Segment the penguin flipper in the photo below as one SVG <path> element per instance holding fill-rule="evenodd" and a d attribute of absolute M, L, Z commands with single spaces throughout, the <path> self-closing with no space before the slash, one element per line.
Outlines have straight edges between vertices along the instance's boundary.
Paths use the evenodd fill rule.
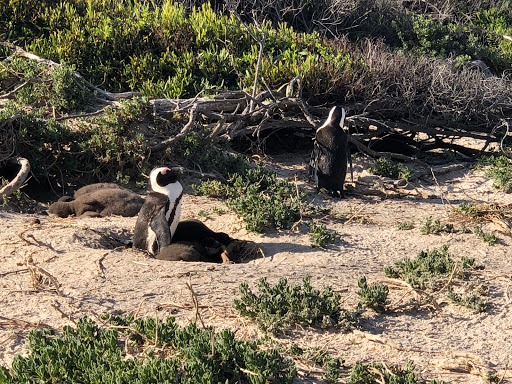
<path fill-rule="evenodd" d="M 354 182 L 353 175 L 353 166 L 352 162 L 351 153 L 349 146 L 347 144 L 347 158 L 349 163 L 351 176 L 351 180 L 352 184 Z"/>
<path fill-rule="evenodd" d="M 310 160 L 308 166 L 308 184 L 309 182 L 310 184 L 313 179 L 316 183 L 316 177 L 318 168 L 318 164 L 319 148 L 316 140 L 314 140 L 313 151 L 312 149 Z"/>
<path fill-rule="evenodd" d="M 151 219 L 151 221 L 149 225 L 154 234 L 155 232 L 158 249 L 159 250 L 171 244 L 171 235 L 170 228 L 165 215 L 166 211 L 165 206 Z"/>

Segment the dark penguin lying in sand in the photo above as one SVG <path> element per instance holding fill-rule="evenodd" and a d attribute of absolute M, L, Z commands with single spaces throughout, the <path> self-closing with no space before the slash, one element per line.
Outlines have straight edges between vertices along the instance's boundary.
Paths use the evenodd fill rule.
<path fill-rule="evenodd" d="M 81 188 L 75 192 L 74 199 L 69 196 L 63 196 L 56 202 L 50 205 L 49 209 L 49 213 L 54 214 L 60 217 L 67 217 L 73 215 L 79 217 L 102 217 L 116 215 L 127 217 L 136 216 L 144 203 L 144 199 L 135 193 L 111 183 L 96 183 Z"/>
<path fill-rule="evenodd" d="M 198 220 L 191 219 L 179 222 L 170 245 L 163 248 L 155 257 L 156 259 L 172 261 L 194 261 L 220 263 L 234 263 L 243 261 L 245 259 L 255 258 L 258 253 L 258 249 L 251 243 L 234 239 L 225 233 L 221 232 L 215 232 Z"/>

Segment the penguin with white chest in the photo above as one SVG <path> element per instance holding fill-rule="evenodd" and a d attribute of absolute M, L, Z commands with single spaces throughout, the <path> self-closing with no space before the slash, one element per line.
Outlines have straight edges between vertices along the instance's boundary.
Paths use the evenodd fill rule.
<path fill-rule="evenodd" d="M 152 255 L 157 255 L 161 249 L 171 244 L 172 238 L 177 227 L 181 213 L 181 202 L 183 194 L 183 188 L 178 179 L 178 172 L 174 169 L 164 167 L 160 167 L 152 170 L 149 176 L 149 192 L 138 216 L 134 231 L 133 242 L 133 247 L 145 250 Z"/>
<path fill-rule="evenodd" d="M 348 136 L 344 130 L 345 110 L 335 105 L 330 111 L 327 120 L 316 131 L 313 149 L 308 170 L 309 182 L 313 179 L 319 191 L 326 190 L 332 197 L 344 197 L 343 192 L 343 188 L 347 170 L 347 164 L 350 156 L 348 146 Z"/>

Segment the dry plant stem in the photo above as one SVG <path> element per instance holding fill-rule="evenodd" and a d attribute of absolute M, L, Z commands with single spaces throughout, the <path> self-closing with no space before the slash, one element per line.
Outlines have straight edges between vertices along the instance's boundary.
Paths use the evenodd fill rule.
<path fill-rule="evenodd" d="M 205 328 L 205 325 L 200 315 L 199 310 L 199 306 L 198 302 L 197 295 L 193 289 L 192 284 L 189 280 L 186 284 L 191 293 L 194 309 L 194 324 L 196 324 L 198 319 L 199 319 L 203 328 Z"/>
<path fill-rule="evenodd" d="M 14 274 L 21 273 L 29 272 L 29 269 L 27 268 L 22 268 L 24 269 L 20 269 L 12 271 L 5 272 L 0 274 L 0 278 L 4 277 L 10 274 Z"/>
<path fill-rule="evenodd" d="M 405 348 L 400 346 L 396 343 L 390 340 L 380 336 L 366 333 L 356 329 L 351 332 L 354 334 L 360 336 L 370 341 L 382 344 L 393 348 L 400 351 L 407 352 L 411 352 L 426 353 L 423 350 L 414 348 Z"/>
<path fill-rule="evenodd" d="M 22 187 L 28 176 L 30 171 L 30 164 L 28 160 L 24 158 L 20 157 L 15 158 L 16 163 L 20 165 L 20 169 L 18 173 L 13 180 L 12 180 L 6 185 L 0 189 L 0 201 L 8 197 L 13 193 L 20 189 Z"/>
<path fill-rule="evenodd" d="M 54 276 L 42 268 L 34 264 L 31 255 L 27 260 L 27 267 L 31 273 L 32 281 L 35 290 L 38 290 L 39 286 L 38 280 L 39 280 L 37 275 L 38 273 L 48 278 L 54 287 L 56 292 L 59 296 L 63 296 L 63 295 L 59 288 L 59 284 Z"/>
<path fill-rule="evenodd" d="M 44 323 L 38 322 L 37 323 L 15 318 L 9 318 L 4 316 L 0 316 L 0 325 L 14 325 L 24 329 L 30 327 L 40 327 L 51 328 L 50 326 Z"/>
<path fill-rule="evenodd" d="M 30 78 L 29 80 L 27 80 L 15 88 L 11 91 L 2 95 L 0 95 L 0 99 L 8 99 L 22 89 L 31 82 Z"/>
<path fill-rule="evenodd" d="M 76 325 L 77 323 L 70 315 L 65 313 L 65 312 L 61 310 L 57 304 L 61 305 L 59 304 L 61 303 L 54 302 L 56 303 L 51 304 L 52 308 L 53 308 L 61 314 L 63 318 L 65 318 L 72 322 Z"/>
<path fill-rule="evenodd" d="M 109 253 L 110 252 L 107 252 L 99 258 L 96 262 L 96 264 L 98 268 L 98 273 L 100 277 L 105 278 L 105 269 L 102 263 L 102 262 Z"/>

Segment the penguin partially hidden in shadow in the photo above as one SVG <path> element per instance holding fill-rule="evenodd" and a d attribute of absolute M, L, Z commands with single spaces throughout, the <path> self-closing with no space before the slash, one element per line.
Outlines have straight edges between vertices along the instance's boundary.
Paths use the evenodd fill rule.
<path fill-rule="evenodd" d="M 348 137 L 343 128 L 345 117 L 345 111 L 342 107 L 335 106 L 330 111 L 327 119 L 316 131 L 312 153 L 308 169 L 308 182 L 314 180 L 318 191 L 325 191 L 334 197 L 344 198 L 343 189 L 347 171 L 347 164 L 350 156 L 348 146 Z"/>
<path fill-rule="evenodd" d="M 70 196 L 63 196 L 56 202 L 50 205 L 49 212 L 63 218 L 73 215 L 79 217 L 102 217 L 114 215 L 129 217 L 136 216 L 144 203 L 144 199 L 137 194 L 112 183 L 97 183 L 82 187 L 75 192 L 74 199 Z"/>
<path fill-rule="evenodd" d="M 182 220 L 178 225 L 171 244 L 163 249 L 154 257 L 157 259 L 171 261 L 188 261 L 219 263 L 239 263 L 256 258 L 260 255 L 261 251 L 253 242 L 234 239 L 225 233 L 213 231 L 200 221 L 195 219 Z"/>
<path fill-rule="evenodd" d="M 133 247 L 144 250 L 154 256 L 160 253 L 163 248 L 171 244 L 172 239 L 178 225 L 181 213 L 181 202 L 183 194 L 183 188 L 178 179 L 178 171 L 167 167 L 158 167 L 151 171 L 149 177 L 149 192 L 137 218 L 133 238 Z"/>
<path fill-rule="evenodd" d="M 195 219 L 190 219 L 179 222 L 170 245 L 163 248 L 155 257 L 156 259 L 172 261 L 196 261 L 220 263 L 230 263 L 228 248 L 235 240 L 225 233 L 221 232 L 215 232 L 200 221 Z"/>

